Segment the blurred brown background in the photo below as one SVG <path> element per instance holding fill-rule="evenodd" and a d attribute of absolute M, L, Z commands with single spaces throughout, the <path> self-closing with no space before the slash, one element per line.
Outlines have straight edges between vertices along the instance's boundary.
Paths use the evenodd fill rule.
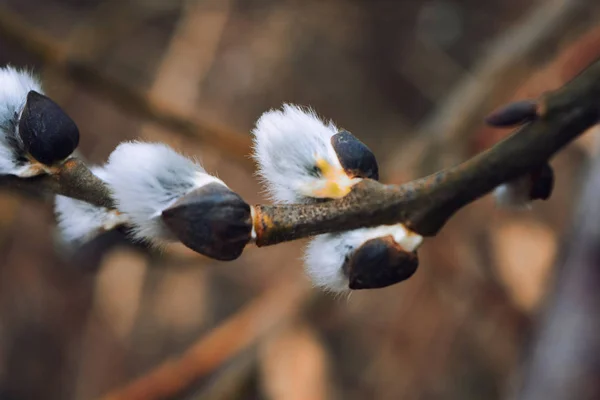
<path fill-rule="evenodd" d="M 414 278 L 389 288 L 337 298 L 314 291 L 302 271 L 302 241 L 265 248 L 249 247 L 239 261 L 217 263 L 176 245 L 159 255 L 127 244 L 118 234 L 110 234 L 72 252 L 57 245 L 51 204 L 0 191 L 0 399 L 92 399 L 130 388 L 128 398 L 228 399 L 506 399 L 522 381 L 526 359 L 540 311 L 553 292 L 555 259 L 568 233 L 584 167 L 591 153 L 590 137 L 584 137 L 552 160 L 557 176 L 555 195 L 526 214 L 497 210 L 489 196 L 466 208 L 420 250 L 421 265 Z M 250 203 L 265 202 L 248 158 L 250 128 L 263 111 L 289 101 L 310 106 L 358 136 L 376 152 L 386 182 L 397 183 L 452 165 L 496 142 L 508 132 L 481 128 L 484 114 L 510 99 L 536 96 L 561 85 L 600 53 L 600 33 L 593 27 L 600 13 L 598 1 L 516 0 L 327 0 L 1 0 L 0 5 L 0 62 L 32 67 L 41 74 L 48 94 L 66 108 L 82 132 L 80 151 L 91 163 L 102 163 L 120 141 L 139 138 L 167 142 L 184 153 L 201 158 L 208 171 L 215 172 Z"/>

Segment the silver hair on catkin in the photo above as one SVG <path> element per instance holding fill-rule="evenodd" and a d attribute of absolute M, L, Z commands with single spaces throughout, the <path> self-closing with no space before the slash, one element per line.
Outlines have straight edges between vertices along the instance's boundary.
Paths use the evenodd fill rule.
<path fill-rule="evenodd" d="M 128 223 L 128 218 L 123 214 L 116 210 L 96 206 L 86 202 L 59 195 L 55 199 L 55 212 L 61 239 L 68 244 L 81 244 L 92 239 L 99 234 L 113 229 Z M 96 166 L 91 168 L 92 173 L 102 180 L 106 181 L 107 174 L 102 167 Z"/>
<path fill-rule="evenodd" d="M 129 226 L 134 238 L 156 245 L 178 240 L 190 248 L 200 253 L 219 260 L 231 260 L 239 257 L 245 246 L 251 239 L 252 225 L 249 205 L 221 180 L 207 173 L 200 164 L 178 153 L 164 144 L 136 142 L 121 143 L 112 153 L 105 167 L 107 183 L 113 194 L 118 210 L 128 218 Z"/>

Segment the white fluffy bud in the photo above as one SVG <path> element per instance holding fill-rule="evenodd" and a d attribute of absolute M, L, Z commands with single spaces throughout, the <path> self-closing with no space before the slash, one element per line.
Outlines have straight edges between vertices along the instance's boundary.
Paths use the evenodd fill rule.
<path fill-rule="evenodd" d="M 128 218 L 134 235 L 138 239 L 145 240 L 157 244 L 165 240 L 170 241 L 175 239 L 172 234 L 161 220 L 162 211 L 170 206 L 183 196 L 196 189 L 211 183 L 216 183 L 226 186 L 221 180 L 208 174 L 199 164 L 178 153 L 166 145 L 157 143 L 127 142 L 119 145 L 110 156 L 105 168 L 107 174 L 106 180 L 113 194 L 118 210 Z"/>
<path fill-rule="evenodd" d="M 111 210 L 67 197 L 58 195 L 55 200 L 55 212 L 61 237 L 66 243 L 82 243 L 91 239 L 98 234 L 111 230 L 119 226 L 127 223 L 127 217 L 115 210 Z M 105 181 L 106 179 L 106 173 L 102 167 L 94 167 L 90 169 L 97 177 Z"/>
<path fill-rule="evenodd" d="M 286 203 L 305 202 L 312 198 L 334 198 L 344 196 L 359 179 L 352 179 L 343 169 L 331 143 L 331 137 L 337 133 L 338 129 L 332 122 L 324 123 L 311 108 L 304 109 L 296 105 L 284 104 L 281 110 L 272 110 L 263 114 L 257 122 L 254 131 L 254 157 L 259 166 L 259 173 L 274 201 Z"/>
<path fill-rule="evenodd" d="M 530 209 L 532 201 L 530 196 L 531 184 L 531 180 L 528 175 L 512 182 L 500 185 L 494 190 L 493 194 L 497 205 L 507 209 Z"/>
<path fill-rule="evenodd" d="M 0 68 L 0 174 L 9 175 L 14 175 L 22 177 L 29 177 L 34 176 L 43 172 L 38 166 L 32 166 L 26 155 L 23 143 L 18 134 L 19 119 L 27 98 L 29 91 L 33 90 L 43 94 L 40 82 L 31 74 L 24 70 L 20 70 L 10 66 Z"/>
<path fill-rule="evenodd" d="M 358 248 L 369 240 L 382 237 L 391 236 L 395 242 L 408 252 L 416 250 L 422 242 L 422 237 L 409 231 L 401 224 L 389 226 L 381 226 L 373 228 L 363 228 L 347 232 L 319 235 L 310 242 L 306 250 L 305 259 L 305 269 L 312 282 L 318 287 L 328 291 L 337 293 L 349 291 L 349 278 L 343 270 L 344 263 L 350 259 Z"/>

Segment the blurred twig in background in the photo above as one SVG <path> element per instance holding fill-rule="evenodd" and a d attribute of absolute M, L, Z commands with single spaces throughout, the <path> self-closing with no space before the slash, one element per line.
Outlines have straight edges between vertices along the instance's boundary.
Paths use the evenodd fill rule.
<path fill-rule="evenodd" d="M 95 67 L 77 59 L 71 59 L 65 47 L 30 26 L 17 15 L 3 6 L 0 9 L 0 34 L 16 42 L 30 53 L 40 58 L 48 65 L 61 72 L 77 83 L 103 96 L 107 97 L 116 104 L 132 113 L 139 115 L 187 137 L 200 140 L 222 152 L 224 156 L 229 157 L 234 161 L 250 167 L 252 162 L 247 158 L 250 146 L 250 137 L 224 128 L 206 124 L 178 108 L 171 107 L 159 99 L 154 99 L 123 82 L 119 82 L 103 74 Z"/>
<path fill-rule="evenodd" d="M 123 387 L 117 389 L 103 397 L 104 400 L 146 400 L 170 398 L 188 389 L 201 379 L 221 366 L 229 359 L 251 346 L 277 326 L 298 312 L 307 295 L 309 287 L 295 273 L 283 280 L 273 280 L 271 288 L 196 342 L 179 358 L 167 361 L 144 376 Z"/>
<path fill-rule="evenodd" d="M 553 53 L 559 43 L 563 43 L 596 22 L 592 17 L 584 23 L 589 16 L 600 9 L 598 3 L 587 1 L 579 1 L 550 0 L 536 2 L 530 11 L 492 43 L 475 66 L 456 86 L 418 130 L 415 139 L 409 143 L 411 151 L 402 153 L 402 158 L 392 164 L 391 168 L 402 170 L 417 170 L 422 174 L 454 164 L 468 156 L 469 139 L 475 129 L 479 126 L 486 113 L 511 93 Z"/>

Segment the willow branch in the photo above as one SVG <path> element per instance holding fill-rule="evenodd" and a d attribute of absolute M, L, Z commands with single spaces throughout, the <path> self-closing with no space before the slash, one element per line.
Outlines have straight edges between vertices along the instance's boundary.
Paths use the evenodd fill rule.
<path fill-rule="evenodd" d="M 266 246 L 325 233 L 389 224 L 402 223 L 415 232 L 424 236 L 434 236 L 443 226 L 447 220 L 461 208 L 483 196 L 499 185 L 517 178 L 541 166 L 566 145 L 600 120 L 600 61 L 596 61 L 577 77 L 560 89 L 547 95 L 539 101 L 540 114 L 538 119 L 524 126 L 492 148 L 459 165 L 402 185 L 385 185 L 369 180 L 365 180 L 356 185 L 350 194 L 339 200 L 307 205 L 255 205 L 253 221 L 257 246 Z M 104 184 L 91 173 L 83 163 L 71 158 L 55 174 L 26 180 L 8 177 L 0 178 L 0 184 L 30 190 L 64 195 L 109 208 L 114 206 L 109 191 Z"/>
<path fill-rule="evenodd" d="M 452 215 L 464 206 L 483 196 L 499 185 L 517 178 L 542 165 L 567 144 L 598 122 L 600 113 L 600 61 L 596 61 L 577 77 L 560 89 L 550 93 L 540 100 L 541 115 L 537 120 L 526 125 L 492 148 L 459 165 L 402 185 L 383 185 L 373 181 L 364 181 L 358 184 L 349 195 L 342 199 L 313 205 L 303 205 L 255 206 L 254 224 L 257 236 L 256 243 L 260 246 L 270 245 L 323 233 L 340 231 L 385 224 L 403 223 L 412 230 L 424 236 L 434 236 Z"/>
<path fill-rule="evenodd" d="M 600 109 L 600 61 L 596 61 L 577 77 L 560 89 L 540 99 L 541 115 L 537 120 L 526 125 L 492 148 L 457 166 L 402 185 L 384 185 L 374 181 L 366 180 L 356 185 L 350 194 L 340 200 L 308 205 L 254 205 L 254 224 L 257 246 L 266 246 L 319 234 L 387 224 L 402 223 L 415 232 L 424 236 L 434 236 L 450 217 L 464 206 L 483 196 L 499 185 L 517 178 L 542 165 L 567 144 L 599 121 Z M 26 180 L 8 177 L 0 178 L 0 184 L 64 195 L 105 207 L 114 206 L 109 191 L 101 181 L 94 177 L 81 161 L 73 159 L 66 162 L 56 174 Z"/>

